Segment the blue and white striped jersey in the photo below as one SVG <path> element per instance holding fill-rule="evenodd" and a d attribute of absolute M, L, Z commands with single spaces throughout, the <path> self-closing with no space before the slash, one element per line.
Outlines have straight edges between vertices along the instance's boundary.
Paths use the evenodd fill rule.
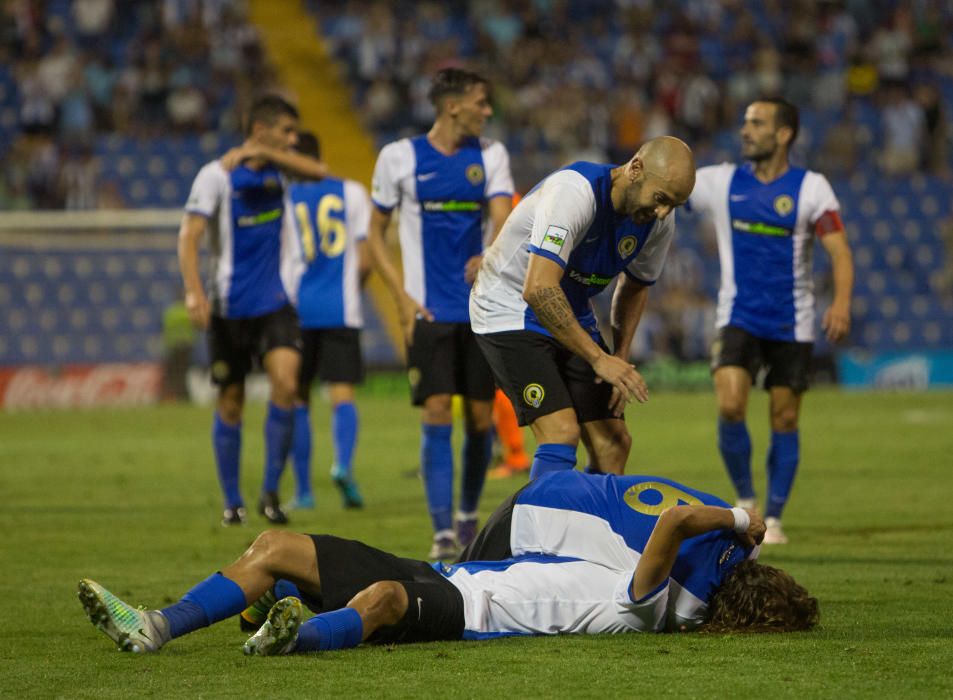
<path fill-rule="evenodd" d="M 617 166 L 582 162 L 577 162 L 550 175 L 522 199 L 508 218 L 499 236 L 486 254 L 470 300 L 471 323 L 476 333 L 488 333 L 525 329 L 549 335 L 522 297 L 529 256 L 533 254 L 549 258 L 565 269 L 561 286 L 580 325 L 594 335 L 599 332 L 590 299 L 604 290 L 619 273 L 624 273 L 643 284 L 652 285 L 660 275 L 675 228 L 674 213 L 663 220 L 641 225 L 615 212 L 611 199 L 611 170 Z"/>
<path fill-rule="evenodd" d="M 485 139 L 470 138 L 452 155 L 444 155 L 433 147 L 425 135 L 395 141 L 382 149 L 375 168 L 372 186 L 372 198 L 375 205 L 384 212 L 400 207 L 398 226 L 402 257 L 405 290 L 416 301 L 430 310 L 438 322 L 467 322 L 470 286 L 464 279 L 465 264 L 472 257 L 483 252 L 485 210 L 488 200 L 498 196 L 512 197 L 513 184 L 507 151 L 501 143 Z"/>
<path fill-rule="evenodd" d="M 293 230 L 294 254 L 285 273 L 286 282 L 292 301 L 296 304 L 302 328 L 362 328 L 363 322 L 359 269 L 359 242 L 366 239 L 370 215 L 370 202 L 365 188 L 356 181 L 327 178 L 319 181 L 299 182 L 289 185 L 286 225 Z"/>
<path fill-rule="evenodd" d="M 511 549 L 515 557 L 536 553 L 555 556 L 574 557 L 617 571 L 634 571 L 659 516 L 666 508 L 677 505 L 710 505 L 728 508 L 729 504 L 715 496 L 699 491 L 662 477 L 636 476 L 590 475 L 572 470 L 544 475 L 530 484 L 516 497 L 511 522 Z M 738 543 L 732 530 L 710 532 L 683 542 L 663 596 L 655 602 L 665 609 L 665 628 L 670 629 L 691 628 L 704 621 L 708 600 L 734 566 L 753 554 Z"/>
<path fill-rule="evenodd" d="M 792 167 L 771 183 L 761 183 L 753 174 L 751 164 L 738 165 L 727 163 L 698 169 L 694 190 L 686 208 L 712 218 L 717 237 L 721 272 L 716 327 L 736 326 L 760 338 L 782 341 L 812 342 L 815 337 L 815 301 L 813 279 L 814 226 L 824 213 L 840 211 L 839 203 L 827 179 L 814 171 Z"/>
<path fill-rule="evenodd" d="M 275 311 L 289 302 L 281 279 L 282 241 L 282 219 L 284 208 L 284 183 L 281 173 L 271 165 L 257 171 L 241 165 L 228 173 L 218 160 L 204 166 L 196 177 L 185 208 L 186 212 L 207 217 L 210 236 L 210 260 L 209 298 L 214 313 L 226 318 L 252 318 Z"/>
<path fill-rule="evenodd" d="M 433 565 L 460 591 L 464 604 L 464 639 L 481 639 L 518 635 L 621 633 L 658 630 L 664 629 L 667 588 L 660 588 L 638 602 L 631 599 L 632 569 L 618 570 L 578 558 L 538 555 L 525 555 L 497 562 L 467 562 L 450 566 L 439 564 Z"/>

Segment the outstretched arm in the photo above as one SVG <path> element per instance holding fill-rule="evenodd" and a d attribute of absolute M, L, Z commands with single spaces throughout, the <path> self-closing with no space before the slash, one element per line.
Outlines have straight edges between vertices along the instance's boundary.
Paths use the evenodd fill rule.
<path fill-rule="evenodd" d="M 696 506 L 686 505 L 668 508 L 661 514 L 640 558 L 633 579 L 631 592 L 634 600 L 639 600 L 653 591 L 669 577 L 680 547 L 684 540 L 710 531 L 735 529 L 736 521 L 733 509 L 702 505 Z M 754 511 L 746 511 L 749 517 L 748 527 L 742 532 L 736 531 L 741 542 L 746 547 L 752 547 L 763 540 L 765 526 L 761 516 Z"/>

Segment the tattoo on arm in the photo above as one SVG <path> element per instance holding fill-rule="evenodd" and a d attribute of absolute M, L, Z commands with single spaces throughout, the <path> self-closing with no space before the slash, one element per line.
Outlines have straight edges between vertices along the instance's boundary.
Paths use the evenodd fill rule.
<path fill-rule="evenodd" d="M 556 333 L 572 326 L 576 320 L 565 294 L 560 287 L 546 287 L 533 291 L 527 301 L 543 325 L 549 330 Z"/>

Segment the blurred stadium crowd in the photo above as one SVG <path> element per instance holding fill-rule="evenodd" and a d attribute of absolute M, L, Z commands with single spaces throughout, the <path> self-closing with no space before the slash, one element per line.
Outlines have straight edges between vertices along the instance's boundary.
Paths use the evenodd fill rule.
<path fill-rule="evenodd" d="M 357 113 L 380 143 L 428 129 L 434 115 L 426 96 L 430 76 L 438 68 L 461 61 L 493 81 L 496 115 L 486 133 L 508 144 L 518 189 L 525 191 L 545 174 L 571 160 L 623 161 L 646 139 L 665 132 L 682 136 L 694 147 L 700 164 L 738 159 L 737 129 L 744 104 L 760 94 L 781 93 L 803 108 L 795 161 L 828 174 L 842 203 L 858 269 L 853 344 L 878 349 L 953 346 L 953 205 L 949 196 L 953 94 L 953 3 L 936 0 L 679 0 L 459 0 L 407 2 L 360 0 L 305 0 L 352 89 Z M 238 117 L 256 91 L 276 83 L 241 0 L 9 0 L 0 15 L 0 148 L 5 165 L 0 181 L 0 210 L 46 208 L 180 207 L 199 165 L 240 140 Z M 636 341 L 639 356 L 700 360 L 707 357 L 718 271 L 713 234 L 679 213 L 682 231 Z M 825 269 L 819 255 L 822 305 Z"/>

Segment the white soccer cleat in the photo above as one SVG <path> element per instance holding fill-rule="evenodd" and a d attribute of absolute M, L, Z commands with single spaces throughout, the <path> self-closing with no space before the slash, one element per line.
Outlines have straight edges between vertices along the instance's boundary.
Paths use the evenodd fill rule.
<path fill-rule="evenodd" d="M 287 597 L 278 601 L 269 611 L 267 620 L 258 631 L 243 644 L 243 653 L 247 655 L 257 655 L 261 656 L 284 655 L 292 652 L 297 642 L 299 628 L 302 622 L 303 614 L 303 607 L 301 601 L 295 597 Z"/>
<path fill-rule="evenodd" d="M 82 579 L 78 586 L 78 596 L 91 623 L 115 642 L 119 650 L 134 653 L 157 652 L 163 643 L 163 635 L 154 623 L 151 612 L 137 609 L 129 605 L 95 582 L 89 579 Z"/>
<path fill-rule="evenodd" d="M 788 539 L 783 531 L 780 518 L 769 517 L 764 519 L 766 529 L 763 544 L 788 544 Z"/>
<path fill-rule="evenodd" d="M 754 498 L 738 498 L 734 506 L 742 509 L 756 511 L 757 513 L 758 507 L 757 500 Z"/>

